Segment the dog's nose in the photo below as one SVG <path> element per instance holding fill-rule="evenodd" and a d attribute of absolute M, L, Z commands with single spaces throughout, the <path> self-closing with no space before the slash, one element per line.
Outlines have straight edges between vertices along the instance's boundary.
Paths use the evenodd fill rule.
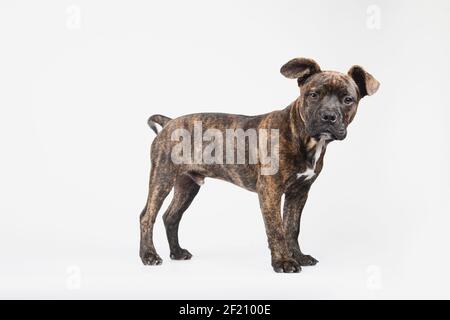
<path fill-rule="evenodd" d="M 325 110 L 320 113 L 320 117 L 322 121 L 323 122 L 329 124 L 333 124 L 336 122 L 337 118 L 337 114 L 333 111 Z"/>

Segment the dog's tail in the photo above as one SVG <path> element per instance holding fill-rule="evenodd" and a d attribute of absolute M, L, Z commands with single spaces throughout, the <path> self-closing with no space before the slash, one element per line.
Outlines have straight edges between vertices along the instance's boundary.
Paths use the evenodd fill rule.
<path fill-rule="evenodd" d="M 148 120 L 147 122 L 150 128 L 157 134 L 158 134 L 158 130 L 155 124 L 159 124 L 162 128 L 163 127 L 172 119 L 168 117 L 162 115 L 156 114 L 157 115 L 152 115 Z"/>

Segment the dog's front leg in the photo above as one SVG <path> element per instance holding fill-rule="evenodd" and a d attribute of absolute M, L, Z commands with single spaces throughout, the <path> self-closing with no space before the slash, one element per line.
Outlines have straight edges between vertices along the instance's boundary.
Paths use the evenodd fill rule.
<path fill-rule="evenodd" d="M 273 269 L 277 272 L 287 272 L 285 273 L 299 272 L 301 268 L 298 262 L 293 259 L 290 254 L 286 240 L 281 217 L 281 198 L 282 194 L 275 192 L 269 188 L 261 188 L 261 191 L 258 192 L 260 204 L 265 224 L 266 232 L 268 239 L 269 247 L 271 251 Z"/>
<path fill-rule="evenodd" d="M 315 265 L 318 261 L 314 258 L 312 256 L 303 254 L 300 248 L 298 240 L 300 228 L 301 215 L 308 196 L 309 186 L 302 186 L 298 188 L 285 193 L 285 198 L 283 212 L 283 226 L 286 234 L 286 238 L 292 257 L 302 266 L 308 266 Z"/>

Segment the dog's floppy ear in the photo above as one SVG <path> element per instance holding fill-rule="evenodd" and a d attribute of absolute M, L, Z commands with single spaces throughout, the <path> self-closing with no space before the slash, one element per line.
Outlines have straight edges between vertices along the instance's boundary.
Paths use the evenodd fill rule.
<path fill-rule="evenodd" d="M 310 76 L 321 71 L 320 67 L 314 60 L 305 58 L 294 58 L 282 66 L 280 70 L 281 74 L 288 78 L 293 79 L 297 79 L 299 85 L 303 84 L 306 80 Z"/>
<path fill-rule="evenodd" d="M 379 89 L 380 83 L 369 73 L 364 70 L 361 66 L 355 65 L 348 71 L 348 75 L 354 80 L 358 87 L 360 94 L 361 98 L 367 95 L 373 95 Z"/>

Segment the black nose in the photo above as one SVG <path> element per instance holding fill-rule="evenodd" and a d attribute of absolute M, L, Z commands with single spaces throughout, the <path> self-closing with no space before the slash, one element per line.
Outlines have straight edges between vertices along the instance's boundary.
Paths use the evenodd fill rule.
<path fill-rule="evenodd" d="M 325 110 L 320 113 L 320 117 L 322 121 L 323 122 L 329 124 L 333 124 L 336 122 L 337 118 L 337 114 L 333 111 Z"/>

